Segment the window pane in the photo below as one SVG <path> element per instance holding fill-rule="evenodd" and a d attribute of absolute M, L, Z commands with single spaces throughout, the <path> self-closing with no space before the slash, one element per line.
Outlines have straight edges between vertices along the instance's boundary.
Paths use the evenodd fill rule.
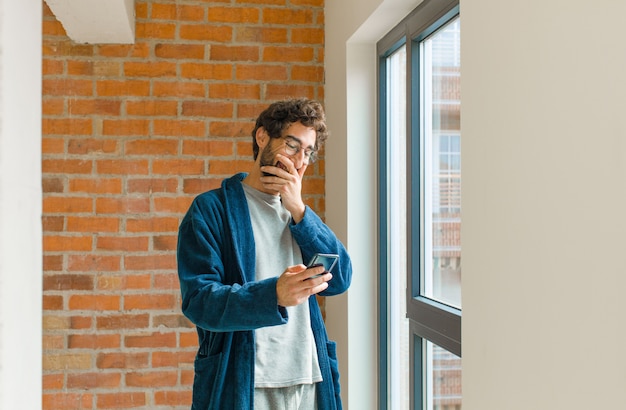
<path fill-rule="evenodd" d="M 461 215 L 460 90 L 460 21 L 458 17 L 420 43 L 421 89 L 424 93 L 421 100 L 422 121 L 421 125 L 424 185 L 422 195 L 424 199 L 422 212 L 424 220 L 424 266 L 422 270 L 422 295 L 461 309 L 461 244 L 460 237 Z"/>
<path fill-rule="evenodd" d="M 425 350 L 425 367 L 427 387 L 426 404 L 425 408 L 428 410 L 461 410 L 462 386 L 461 358 L 430 342 L 427 342 Z"/>
<path fill-rule="evenodd" d="M 406 48 L 402 47 L 387 58 L 387 100 L 386 104 L 387 132 L 387 168 L 386 173 L 388 192 L 387 205 L 388 247 L 388 288 L 389 314 L 388 321 L 388 376 L 388 408 L 392 409 L 405 410 L 410 408 L 409 371 L 410 366 L 409 347 L 409 328 L 406 313 L 407 254 L 406 233 Z"/>

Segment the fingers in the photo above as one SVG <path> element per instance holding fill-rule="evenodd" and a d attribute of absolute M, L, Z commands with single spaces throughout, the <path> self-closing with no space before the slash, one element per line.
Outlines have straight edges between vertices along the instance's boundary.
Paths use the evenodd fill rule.
<path fill-rule="evenodd" d="M 287 269 L 279 278 L 276 285 L 278 304 L 285 307 L 298 305 L 306 301 L 310 296 L 324 291 L 328 286 L 328 281 L 333 278 L 329 272 L 324 273 L 324 269 L 322 266 L 306 269 L 305 265 L 295 265 Z"/>

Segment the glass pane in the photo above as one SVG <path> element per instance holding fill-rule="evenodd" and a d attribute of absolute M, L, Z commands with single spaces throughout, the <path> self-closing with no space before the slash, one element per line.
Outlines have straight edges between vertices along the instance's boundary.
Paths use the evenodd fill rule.
<path fill-rule="evenodd" d="M 422 210 L 424 226 L 424 265 L 422 269 L 421 294 L 460 309 L 461 305 L 461 241 L 460 237 L 461 219 L 460 86 L 460 21 L 458 17 L 420 43 L 421 89 L 424 93 L 421 100 L 421 134 L 423 174 L 423 196 Z"/>
<path fill-rule="evenodd" d="M 410 404 L 409 375 L 410 362 L 409 351 L 409 328 L 406 316 L 407 251 L 406 238 L 406 48 L 402 47 L 387 59 L 387 119 L 387 160 L 388 212 L 387 219 L 389 244 L 388 255 L 388 285 L 389 317 L 387 318 L 389 339 L 388 344 L 388 408 L 402 410 L 409 409 Z"/>
<path fill-rule="evenodd" d="M 426 384 L 425 389 L 427 402 L 425 408 L 428 410 L 461 410 L 462 386 L 461 358 L 430 342 L 426 342 L 424 364 L 425 362 Z"/>

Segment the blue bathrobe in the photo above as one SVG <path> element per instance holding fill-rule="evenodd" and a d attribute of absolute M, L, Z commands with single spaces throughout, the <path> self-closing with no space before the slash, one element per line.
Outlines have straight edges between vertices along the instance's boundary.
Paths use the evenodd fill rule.
<path fill-rule="evenodd" d="M 255 328 L 285 324 L 288 320 L 287 310 L 277 304 L 276 285 L 278 277 L 255 281 L 255 245 L 247 202 L 241 183 L 246 175 L 242 173 L 224 180 L 220 189 L 212 190 L 196 197 L 180 225 L 178 245 L 178 271 L 181 289 L 183 313 L 196 325 L 199 338 L 199 347 L 194 364 L 195 372 L 192 409 L 253 409 L 255 350 Z M 290 224 L 292 236 L 300 247 L 304 261 L 310 260 L 315 253 L 336 253 L 340 256 L 327 289 L 320 295 L 331 296 L 345 292 L 350 285 L 352 270 L 350 259 L 344 247 L 334 234 L 308 206 L 303 219 L 297 224 Z M 338 367 L 335 342 L 329 341 L 316 297 L 312 295 L 309 299 L 311 324 L 323 379 L 317 386 L 318 410 L 341 409 Z"/>

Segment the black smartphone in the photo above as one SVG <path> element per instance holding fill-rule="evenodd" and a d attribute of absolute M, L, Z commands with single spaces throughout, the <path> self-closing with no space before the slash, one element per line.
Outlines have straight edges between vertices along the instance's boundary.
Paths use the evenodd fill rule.
<path fill-rule="evenodd" d="M 316 253 L 311 260 L 307 266 L 307 268 L 320 266 L 324 266 L 324 272 L 318 275 L 314 275 L 306 279 L 312 279 L 321 276 L 326 273 L 331 271 L 337 262 L 340 255 L 334 254 L 330 254 Z"/>

